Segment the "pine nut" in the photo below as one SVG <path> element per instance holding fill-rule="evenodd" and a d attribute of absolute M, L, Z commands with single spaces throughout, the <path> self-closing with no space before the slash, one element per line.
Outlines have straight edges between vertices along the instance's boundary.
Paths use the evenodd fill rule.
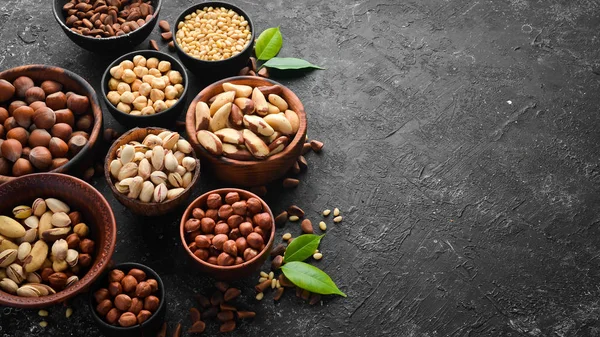
<path fill-rule="evenodd" d="M 337 217 L 338 216 L 340 215 L 340 210 L 337 208 L 335 208 L 333 212 L 333 215 Z"/>
<path fill-rule="evenodd" d="M 314 255 L 313 253 L 313 257 L 315 260 L 319 260 L 322 259 L 323 255 L 322 253 L 315 253 Z"/>
<path fill-rule="evenodd" d="M 319 228 L 323 231 L 325 231 L 327 228 L 326 223 L 322 221 L 319 224 Z"/>
<path fill-rule="evenodd" d="M 49 313 L 47 312 L 49 311 L 43 310 L 39 310 L 38 313 L 39 316 L 43 317 L 47 317 Z"/>
<path fill-rule="evenodd" d="M 46 321 L 42 321 L 38 324 L 43 328 L 47 327 L 48 323 Z"/>
<path fill-rule="evenodd" d="M 66 318 L 72 317 L 71 316 L 73 313 L 73 309 L 69 307 L 68 309 L 67 307 L 65 314 Z"/>
<path fill-rule="evenodd" d="M 341 217 L 343 216 L 338 216 L 334 218 L 334 222 L 337 223 L 341 222 L 343 218 Z"/>
<path fill-rule="evenodd" d="M 288 219 L 290 222 L 295 222 L 299 220 L 299 217 L 295 215 L 290 216 Z"/>
<path fill-rule="evenodd" d="M 264 277 L 260 277 L 262 278 L 259 278 L 259 283 L 261 283 L 267 280 L 268 279 Z"/>
<path fill-rule="evenodd" d="M 323 216 L 328 216 L 331 212 L 331 210 L 327 209 L 323 211 Z"/>
<path fill-rule="evenodd" d="M 260 275 L 261 277 L 268 278 L 268 274 L 266 272 L 262 271 L 261 270 Z"/>
<path fill-rule="evenodd" d="M 265 293 L 261 292 L 257 294 L 255 298 L 260 301 L 261 300 L 264 298 L 264 294 Z"/>
<path fill-rule="evenodd" d="M 281 285 L 279 280 L 276 280 L 276 288 L 281 288 Z"/>
<path fill-rule="evenodd" d="M 282 237 L 282 238 L 284 241 L 288 241 L 291 237 L 292 239 L 292 237 L 291 233 L 285 233 Z"/>
<path fill-rule="evenodd" d="M 271 280 L 274 278 L 274 273 L 272 270 L 268 275 L 268 279 Z"/>
<path fill-rule="evenodd" d="M 277 280 L 276 279 L 272 279 L 271 282 L 271 288 L 274 289 L 275 289 L 277 284 Z"/>

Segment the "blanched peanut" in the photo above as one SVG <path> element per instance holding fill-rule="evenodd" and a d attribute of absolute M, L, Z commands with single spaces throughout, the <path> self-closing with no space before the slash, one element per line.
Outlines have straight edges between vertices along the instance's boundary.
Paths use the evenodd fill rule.
<path fill-rule="evenodd" d="M 136 110 L 140 110 L 140 112 L 143 108 L 147 107 L 147 98 L 144 96 L 138 96 L 133 102 L 133 106 Z"/>
<path fill-rule="evenodd" d="M 117 87 L 120 82 L 116 79 L 115 78 L 111 78 L 108 83 L 108 86 L 109 90 L 117 90 Z"/>
<path fill-rule="evenodd" d="M 116 91 L 111 91 L 107 94 L 107 98 L 113 105 L 117 105 L 120 101 L 120 97 L 121 95 Z"/>
<path fill-rule="evenodd" d="M 116 108 L 120 111 L 127 113 L 131 112 L 131 109 L 129 105 L 122 102 L 119 102 Z"/>
<path fill-rule="evenodd" d="M 159 60 L 156 58 L 153 57 L 148 59 L 147 58 L 146 67 L 150 69 L 153 68 L 157 68 L 158 64 L 159 64 Z"/>
<path fill-rule="evenodd" d="M 124 82 L 120 82 L 122 83 L 119 83 L 116 89 L 119 94 L 123 94 L 124 92 L 131 91 L 131 89 L 130 85 Z"/>
<path fill-rule="evenodd" d="M 145 57 L 141 55 L 136 55 L 135 57 L 134 55 L 133 62 L 135 66 L 138 66 L 145 67 L 146 65 L 146 61 L 147 61 Z"/>
<path fill-rule="evenodd" d="M 177 98 L 178 94 L 177 88 L 176 90 L 175 87 L 171 86 L 167 86 L 165 89 L 164 93 L 164 97 L 165 97 L 169 100 L 171 100 Z"/>
<path fill-rule="evenodd" d="M 171 71 L 168 72 L 167 75 L 171 84 L 173 84 L 173 85 L 182 83 L 183 79 L 181 74 L 180 72 L 171 70 Z"/>
<path fill-rule="evenodd" d="M 124 71 L 121 79 L 125 82 L 128 83 L 133 83 L 133 82 L 137 77 L 135 73 L 134 73 L 132 69 L 125 69 Z"/>
<path fill-rule="evenodd" d="M 160 61 L 157 67 L 160 72 L 163 73 L 167 72 L 171 70 L 171 63 L 167 61 Z"/>
<path fill-rule="evenodd" d="M 133 70 L 134 66 L 134 63 L 132 61 L 128 60 L 125 60 L 121 62 L 120 65 L 124 70 L 127 69 Z"/>
<path fill-rule="evenodd" d="M 149 70 L 148 74 L 153 76 L 156 77 L 161 77 L 161 72 L 156 68 L 153 68 L 149 69 Z"/>
<path fill-rule="evenodd" d="M 165 94 L 162 90 L 156 89 L 152 89 L 150 93 L 150 99 L 153 101 L 163 100 L 165 98 Z"/>
<path fill-rule="evenodd" d="M 152 89 L 151 85 L 148 83 L 142 83 L 138 91 L 140 94 L 141 95 L 148 97 L 149 96 Z"/>
<path fill-rule="evenodd" d="M 153 107 L 155 111 L 156 112 L 160 112 L 167 109 L 168 108 L 165 102 L 161 100 L 159 100 L 154 102 Z"/>
<path fill-rule="evenodd" d="M 164 80 L 161 78 L 153 78 L 151 84 L 152 88 L 157 89 L 163 90 L 166 86 Z"/>
<path fill-rule="evenodd" d="M 135 98 L 134 97 L 133 93 L 129 91 L 125 91 L 127 92 L 122 93 L 120 99 L 121 102 L 127 104 L 131 104 Z"/>

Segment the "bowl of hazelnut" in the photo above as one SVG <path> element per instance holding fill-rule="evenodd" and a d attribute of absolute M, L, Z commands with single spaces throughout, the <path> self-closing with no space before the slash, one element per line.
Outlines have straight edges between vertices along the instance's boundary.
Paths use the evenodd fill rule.
<path fill-rule="evenodd" d="M 120 263 L 104 273 L 90 289 L 89 305 L 92 316 L 101 331 L 107 336 L 123 337 L 140 336 L 153 336 L 160 329 L 166 312 L 165 297 L 165 287 L 159 275 L 152 269 L 143 264 L 131 263 Z"/>
<path fill-rule="evenodd" d="M 88 287 L 100 276 L 108 264 L 114 251 L 117 231 L 115 218 L 107 201 L 97 190 L 87 183 L 75 177 L 54 173 L 39 173 L 16 178 L 2 185 L 0 189 L 0 304 L 13 307 L 32 308 L 45 307 L 68 300 L 79 293 L 87 291 Z"/>
<path fill-rule="evenodd" d="M 94 90 L 83 78 L 65 69 L 43 65 L 29 65 L 10 69 L 0 73 L 0 184 L 16 177 L 32 173 L 49 171 L 58 173 L 69 172 L 85 166 L 91 150 L 95 145 L 102 128 L 102 112 Z"/>
<path fill-rule="evenodd" d="M 224 280 L 233 280 L 250 275 L 261 266 L 268 256 L 273 244 L 275 232 L 274 217 L 268 205 L 259 197 L 252 193 L 245 190 L 233 188 L 224 188 L 208 192 L 195 199 L 184 212 L 180 225 L 180 237 L 185 250 L 200 270 L 217 279 Z"/>
<path fill-rule="evenodd" d="M 188 76 L 182 64 L 175 58 L 165 53 L 151 50 L 142 50 L 123 55 L 110 64 L 103 75 L 101 88 L 103 98 L 108 110 L 118 122 L 129 127 L 166 126 L 174 124 L 178 117 L 184 109 L 188 85 Z"/>

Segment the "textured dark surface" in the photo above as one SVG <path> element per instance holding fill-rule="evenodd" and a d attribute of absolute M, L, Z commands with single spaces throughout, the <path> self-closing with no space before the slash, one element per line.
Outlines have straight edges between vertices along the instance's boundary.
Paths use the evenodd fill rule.
<path fill-rule="evenodd" d="M 275 213 L 295 202 L 317 223 L 324 208 L 340 207 L 345 218 L 339 225 L 331 223 L 321 246 L 325 258 L 316 264 L 328 272 L 349 298 L 330 297 L 312 308 L 288 292 L 280 302 L 274 304 L 269 293 L 261 303 L 253 299 L 254 278 L 240 283 L 248 307 L 258 311 L 255 321 L 242 323 L 232 336 L 595 336 L 600 334 L 599 273 L 599 164 L 600 4 L 586 0 L 425 0 L 401 1 L 389 0 L 357 2 L 315 1 L 234 1 L 251 14 L 258 29 L 281 25 L 285 41 L 281 55 L 301 57 L 328 69 L 284 82 L 303 100 L 309 119 L 309 136 L 326 142 L 322 155 L 309 154 L 309 169 L 296 191 L 272 192 L 267 199 Z M 110 199 L 119 225 L 116 262 L 133 261 L 148 264 L 162 275 L 168 294 L 168 321 L 189 327 L 188 310 L 194 303 L 191 294 L 210 291 L 211 281 L 194 271 L 178 242 L 178 213 L 150 220 L 135 217 L 114 200 L 101 176 L 93 184 Z M 0 69 L 28 63 L 45 63 L 68 68 L 88 79 L 97 89 L 104 67 L 111 61 L 89 53 L 70 43 L 53 20 L 48 0 L 5 0 L 0 3 Z M 66 320 L 62 306 L 50 308 L 49 328 L 39 329 L 37 312 L 1 308 L 1 336 L 98 336 L 82 296 L 71 304 L 76 313 Z M 172 20 L 193 1 L 166 1 L 160 17 Z M 194 196 L 219 185 L 205 174 Z M 298 225 L 288 224 L 283 232 L 299 233 Z M 197 78 L 190 78 L 198 83 L 191 91 L 190 100 L 201 87 Z M 107 113 L 106 126 L 118 127 Z M 217 333 L 213 322 L 207 330 L 209 335 Z"/>

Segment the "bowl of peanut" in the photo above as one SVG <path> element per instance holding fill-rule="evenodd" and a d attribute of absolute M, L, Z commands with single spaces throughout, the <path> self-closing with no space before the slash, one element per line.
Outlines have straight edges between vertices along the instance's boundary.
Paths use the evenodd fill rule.
<path fill-rule="evenodd" d="M 235 5 L 223 2 L 213 1 L 211 2 L 203 2 L 192 6 L 183 11 L 172 28 L 173 40 L 178 56 L 187 68 L 195 74 L 203 78 L 214 80 L 235 75 L 247 64 L 252 53 L 254 44 L 255 36 L 254 28 L 251 20 L 247 13 Z"/>

